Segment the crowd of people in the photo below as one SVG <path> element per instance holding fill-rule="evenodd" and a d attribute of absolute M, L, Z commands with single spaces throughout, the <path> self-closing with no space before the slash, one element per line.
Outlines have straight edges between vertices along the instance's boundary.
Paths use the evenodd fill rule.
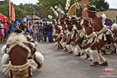
<path fill-rule="evenodd" d="M 55 41 L 57 46 L 58 46 L 58 49 L 63 49 L 64 51 L 68 51 L 68 53 L 72 53 L 75 55 L 80 56 L 84 56 L 85 54 L 86 58 L 85 59 L 89 58 L 93 61 L 92 62 L 91 66 L 98 66 L 96 65 L 108 66 L 108 62 L 107 61 L 102 54 L 108 54 L 115 53 L 116 49 L 116 41 L 117 41 L 116 37 L 117 29 L 117 25 L 112 19 L 108 18 L 107 18 L 103 15 L 99 17 L 96 14 L 96 8 L 93 6 L 88 6 L 86 10 L 87 14 L 88 14 L 88 18 L 82 17 L 70 17 L 66 15 L 63 16 L 63 18 L 57 19 L 52 21 L 46 20 L 41 20 L 38 22 L 33 23 L 31 22 L 22 22 L 19 24 L 14 24 L 12 20 L 9 24 L 5 21 L 1 21 L 0 24 L 0 30 L 1 42 L 4 42 L 9 36 L 9 34 L 12 34 L 15 30 L 20 29 L 25 32 L 23 33 L 27 35 L 30 35 L 33 39 L 34 41 L 41 42 L 51 42 Z"/>
<path fill-rule="evenodd" d="M 88 16 L 88 18 L 82 16 L 80 17 L 69 17 L 66 13 L 63 17 L 52 21 L 46 20 L 41 20 L 38 22 L 32 23 L 34 22 L 22 22 L 18 24 L 15 24 L 12 20 L 9 24 L 5 21 L 0 21 L 0 31 L 1 43 L 8 39 L 8 40 L 6 45 L 2 48 L 4 53 L 3 57 L 2 58 L 3 65 L 7 63 L 7 61 L 11 61 L 11 65 L 8 65 L 7 69 L 8 67 L 12 65 L 12 67 L 16 69 L 16 66 L 18 71 L 14 71 L 14 69 L 9 69 L 11 70 L 13 70 L 9 72 L 17 72 L 18 74 L 18 75 L 16 74 L 9 73 L 17 77 L 18 76 L 24 76 L 24 74 L 23 74 L 19 75 L 19 73 L 20 72 L 19 67 L 20 65 L 22 69 L 24 69 L 23 67 L 27 66 L 28 68 L 25 69 L 26 73 L 25 74 L 30 76 L 29 72 L 26 71 L 30 68 L 29 65 L 29 62 L 27 62 L 27 58 L 29 61 L 30 59 L 36 62 L 37 64 L 37 66 L 35 67 L 40 68 L 43 64 L 44 58 L 42 54 L 36 51 L 36 41 L 39 42 L 53 42 L 53 40 L 56 44 L 54 45 L 58 47 L 58 49 L 62 49 L 62 50 L 80 57 L 84 57 L 86 61 L 88 58 L 91 62 L 90 66 L 108 66 L 108 60 L 102 55 L 105 54 L 114 54 L 116 53 L 117 43 L 117 25 L 113 20 L 102 15 L 103 16 L 97 16 L 95 7 L 90 5 L 86 7 L 85 11 L 87 12 Z M 19 30 L 21 31 L 21 33 L 17 33 L 10 36 L 10 38 L 9 40 L 8 38 L 10 34 L 11 34 Z M 28 40 L 28 37 L 25 36 L 30 35 L 34 41 Z M 34 67 L 33 64 L 32 67 Z M 23 35 L 22 33 L 23 30 Z M 18 67 L 17 66 L 18 65 L 19 65 Z"/>
<path fill-rule="evenodd" d="M 24 24 L 15 25 L 15 27 L 10 29 L 10 28 L 9 26 L 10 32 L 10 33 L 6 42 L 2 47 L 1 50 L 2 57 L 1 60 L 1 65 L 2 67 L 1 72 L 5 75 L 7 75 L 8 74 L 10 78 L 27 78 L 32 77 L 32 71 L 38 69 L 40 69 L 43 65 L 44 60 L 44 56 L 39 52 L 37 50 L 37 44 L 35 34 L 36 36 L 37 32 L 35 28 L 36 25 L 35 25 L 31 27 L 32 24 L 29 22 L 28 24 L 31 26 L 28 26 Z M 13 29 L 13 31 L 10 30 Z M 9 30 L 8 31 L 9 33 Z"/>
<path fill-rule="evenodd" d="M 52 23 L 46 20 L 42 20 L 39 22 L 35 22 L 34 24 L 30 22 L 24 23 L 23 23 L 18 27 L 21 29 L 27 34 L 30 34 L 35 41 L 42 42 L 53 42 L 53 27 Z"/>
<path fill-rule="evenodd" d="M 40 42 L 53 42 L 53 26 L 52 22 L 51 22 L 47 20 L 41 20 L 38 22 L 32 23 L 34 22 L 28 21 L 30 22 L 23 22 L 16 24 L 16 23 L 12 21 L 10 23 L 6 22 L 8 21 L 2 20 L 0 22 L 0 39 L 1 37 L 0 43 L 4 43 L 8 38 L 10 34 L 11 34 L 16 30 L 19 28 L 23 31 L 24 31 L 25 34 L 29 34 L 35 41 Z"/>
<path fill-rule="evenodd" d="M 6 20 L 0 20 L 0 36 L 1 40 L 0 38 L 0 43 L 3 43 L 7 40 L 10 33 L 14 32 L 15 28 L 15 25 L 14 25 L 12 20 L 9 24 Z"/>

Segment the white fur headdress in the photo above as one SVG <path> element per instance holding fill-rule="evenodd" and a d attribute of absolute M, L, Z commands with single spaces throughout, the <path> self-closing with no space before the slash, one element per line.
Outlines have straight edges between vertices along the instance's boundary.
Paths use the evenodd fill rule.
<path fill-rule="evenodd" d="M 20 34 L 14 33 L 8 38 L 7 43 L 8 44 L 13 44 L 8 48 L 6 49 L 6 53 L 9 53 L 13 47 L 16 47 L 14 46 L 18 45 L 24 48 L 29 52 L 29 57 L 31 53 L 31 52 L 30 48 L 23 44 L 23 42 L 28 42 L 27 39 L 23 34 L 24 33 L 18 33 Z"/>
<path fill-rule="evenodd" d="M 57 17 L 58 17 L 59 14 L 58 13 L 52 6 L 51 8 L 52 10 Z"/>
<path fill-rule="evenodd" d="M 18 33 L 15 33 L 11 34 L 7 41 L 7 44 L 17 43 L 20 44 L 24 42 L 25 41 L 27 41 L 26 37 L 22 34 L 24 33 L 16 34 Z"/>
<path fill-rule="evenodd" d="M 56 5 L 55 8 L 59 13 L 64 14 L 66 13 L 60 8 L 60 7 Z"/>
<path fill-rule="evenodd" d="M 48 18 L 50 19 L 54 18 L 50 15 L 48 15 Z"/>

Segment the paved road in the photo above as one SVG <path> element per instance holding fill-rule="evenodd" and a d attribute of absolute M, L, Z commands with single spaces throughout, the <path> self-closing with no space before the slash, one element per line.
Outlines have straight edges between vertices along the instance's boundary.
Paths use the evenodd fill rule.
<path fill-rule="evenodd" d="M 53 45 L 55 44 L 43 43 L 39 43 L 38 50 L 39 51 L 45 56 L 45 60 L 44 65 L 40 71 L 34 71 L 33 73 L 33 77 L 31 78 L 117 78 L 117 74 L 116 77 L 107 77 L 107 71 L 106 74 L 104 70 L 107 68 L 113 68 L 115 72 L 116 70 L 117 72 L 117 55 L 107 55 L 105 56 L 109 62 L 109 66 L 107 67 L 91 67 L 89 66 L 90 62 L 91 61 L 87 60 L 86 61 L 83 59 L 62 51 L 61 50 L 57 51 L 55 46 Z M 7 76 L 3 76 L 2 72 L 1 74 L 0 72 L 0 78 L 8 78 Z"/>

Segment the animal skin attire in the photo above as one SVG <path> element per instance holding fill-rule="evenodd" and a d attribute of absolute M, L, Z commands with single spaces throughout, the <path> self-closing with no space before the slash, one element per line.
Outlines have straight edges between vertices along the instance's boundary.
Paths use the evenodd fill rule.
<path fill-rule="evenodd" d="M 23 43 L 31 44 L 33 49 L 34 48 L 37 46 L 35 44 L 28 41 L 27 40 L 27 39 L 22 33 L 18 34 L 17 33 L 13 33 L 9 38 L 7 41 L 6 45 L 3 46 L 1 50 L 2 50 L 3 56 L 2 57 L 2 61 L 3 71 L 1 71 L 5 74 L 8 74 L 10 70 L 13 70 L 10 68 L 14 68 L 14 65 L 11 64 L 9 60 L 9 54 L 12 49 L 17 45 L 18 45 L 27 50 L 28 52 L 28 56 L 30 57 L 31 56 L 31 52 L 32 50 Z M 20 69 L 21 68 L 22 69 L 24 67 L 30 66 L 32 70 L 33 69 L 36 69 L 37 67 L 37 65 L 33 59 L 27 59 L 28 61 L 25 65 L 19 66 L 15 66 L 15 67 Z M 33 55 L 35 55 L 35 59 L 41 64 L 43 64 L 44 58 L 42 54 L 38 52 L 34 52 L 36 53 Z M 10 45 L 10 47 L 7 46 Z M 26 69 L 25 71 L 27 71 Z"/>

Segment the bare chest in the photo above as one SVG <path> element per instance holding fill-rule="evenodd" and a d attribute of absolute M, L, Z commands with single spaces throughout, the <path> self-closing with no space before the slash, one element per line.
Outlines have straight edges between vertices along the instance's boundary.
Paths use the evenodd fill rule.
<path fill-rule="evenodd" d="M 91 24 L 94 29 L 94 30 L 99 31 L 101 28 L 102 30 L 103 24 L 102 26 L 102 21 L 99 19 L 94 19 L 96 20 L 91 20 Z"/>

